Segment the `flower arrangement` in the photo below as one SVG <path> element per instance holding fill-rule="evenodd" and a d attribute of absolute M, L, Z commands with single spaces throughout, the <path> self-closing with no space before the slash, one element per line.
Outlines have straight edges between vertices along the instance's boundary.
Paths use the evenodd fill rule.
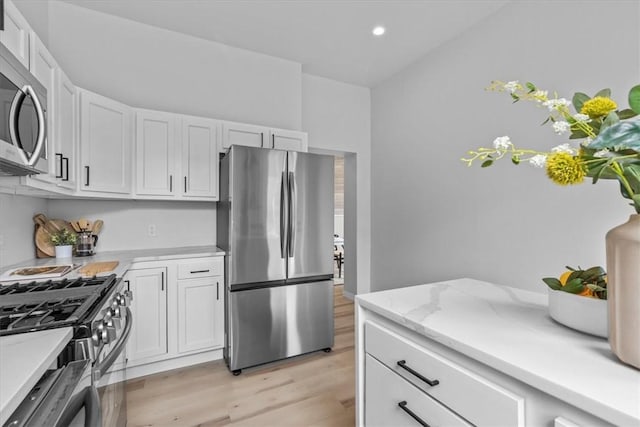
<path fill-rule="evenodd" d="M 605 270 L 599 266 L 592 267 L 586 270 L 577 269 L 567 266 L 567 271 L 558 278 L 552 278 L 550 277 L 541 279 L 551 288 L 556 291 L 562 291 L 588 297 L 607 300 L 607 279 Z"/>
<path fill-rule="evenodd" d="M 497 160 L 508 156 L 515 165 L 526 162 L 536 167 L 545 168 L 547 177 L 557 184 L 562 185 L 580 184 L 587 177 L 591 177 L 594 184 L 601 179 L 614 179 L 619 181 L 622 196 L 630 200 L 637 213 L 640 213 L 640 121 L 636 117 L 640 112 L 640 85 L 634 86 L 627 95 L 630 108 L 620 110 L 617 103 L 611 97 L 611 91 L 605 88 L 592 97 L 580 92 L 575 93 L 571 101 L 557 96 L 550 97 L 548 91 L 539 89 L 532 83 L 521 84 L 517 81 L 502 82 L 494 80 L 486 90 L 508 93 L 514 102 L 523 101 L 530 101 L 547 110 L 549 114 L 543 124 L 550 123 L 554 132 L 559 135 L 569 134 L 569 141 L 576 141 L 576 144 L 566 143 L 553 147 L 549 151 L 517 148 L 508 136 L 497 137 L 490 148 L 482 147 L 468 152 L 469 157 L 460 159 L 470 166 L 475 162 L 481 162 L 482 167 L 489 167 Z"/>
<path fill-rule="evenodd" d="M 51 242 L 56 246 L 75 245 L 77 240 L 77 234 L 65 229 L 63 229 L 51 235 Z"/>

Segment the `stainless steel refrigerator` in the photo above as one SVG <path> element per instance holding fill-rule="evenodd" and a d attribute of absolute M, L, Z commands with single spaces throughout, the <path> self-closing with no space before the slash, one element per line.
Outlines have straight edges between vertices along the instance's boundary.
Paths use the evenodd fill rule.
<path fill-rule="evenodd" d="M 333 258 L 334 168 L 333 157 L 314 154 L 238 146 L 232 146 L 220 165 L 220 201 L 217 208 L 217 245 L 226 251 L 225 304 L 225 360 L 230 370 L 237 375 L 244 368 L 318 350 L 329 351 L 333 344 L 334 329 L 333 314 Z"/>

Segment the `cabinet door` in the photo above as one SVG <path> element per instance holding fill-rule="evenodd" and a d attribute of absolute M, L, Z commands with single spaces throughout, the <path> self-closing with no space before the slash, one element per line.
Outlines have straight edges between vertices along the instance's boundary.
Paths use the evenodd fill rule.
<path fill-rule="evenodd" d="M 143 110 L 136 110 L 136 163 L 137 167 L 136 182 L 136 193 L 140 195 L 170 195 L 174 194 L 175 158 L 176 137 L 175 132 L 175 115 L 159 112 Z"/>
<path fill-rule="evenodd" d="M 80 90 L 81 109 L 80 126 L 81 176 L 80 190 L 110 193 L 130 193 L 131 187 L 131 174 L 132 110 L 127 106 L 110 99 L 85 90 Z"/>
<path fill-rule="evenodd" d="M 305 132 L 277 129 L 271 129 L 269 137 L 269 148 L 293 151 L 297 151 L 308 152 L 308 138 Z"/>
<path fill-rule="evenodd" d="M 223 347 L 223 315 L 224 311 L 222 289 L 223 280 L 222 275 L 205 279 L 195 279 L 178 281 L 178 352 L 182 353 L 186 352 Z"/>
<path fill-rule="evenodd" d="M 222 140 L 222 148 L 228 148 L 232 145 L 239 145 L 255 147 L 267 147 L 267 141 L 269 137 L 269 128 L 240 123 L 224 122 L 222 126 L 223 131 Z"/>
<path fill-rule="evenodd" d="M 0 32 L 0 41 L 10 52 L 14 54 L 21 63 L 27 68 L 29 68 L 29 41 L 30 27 L 28 23 L 15 6 L 12 1 L 6 0 L 4 3 L 4 30 Z"/>
<path fill-rule="evenodd" d="M 47 104 L 42 106 L 46 109 L 47 123 L 46 135 L 47 141 L 47 157 L 49 168 L 49 173 L 45 174 L 35 175 L 34 178 L 49 182 L 53 182 L 60 177 L 62 157 L 55 134 L 56 130 L 56 112 L 55 103 L 57 94 L 55 90 L 56 82 L 56 74 L 57 64 L 55 60 L 35 33 L 32 32 L 30 38 L 30 71 L 45 88 L 47 92 Z"/>
<path fill-rule="evenodd" d="M 130 270 L 124 278 L 133 294 L 130 307 L 133 315 L 133 324 L 127 348 L 128 359 L 131 364 L 136 364 L 147 359 L 167 355 L 167 303 L 166 268 L 151 268 L 153 269 Z"/>
<path fill-rule="evenodd" d="M 65 188 L 75 189 L 77 182 L 76 178 L 77 162 L 77 125 L 78 113 L 77 92 L 76 88 L 70 80 L 59 67 L 56 73 L 56 86 L 55 91 L 56 97 L 55 134 L 56 146 L 61 154 L 56 160 L 56 176 L 59 178 L 58 185 Z"/>
<path fill-rule="evenodd" d="M 182 123 L 182 191 L 185 196 L 210 198 L 215 201 L 218 197 L 218 165 L 217 134 L 218 122 L 208 119 L 184 117 Z"/>

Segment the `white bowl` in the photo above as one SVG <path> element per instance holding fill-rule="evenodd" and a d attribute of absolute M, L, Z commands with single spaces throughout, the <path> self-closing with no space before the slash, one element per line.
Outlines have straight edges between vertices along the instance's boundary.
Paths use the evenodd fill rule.
<path fill-rule="evenodd" d="M 608 318 L 607 301 L 605 300 L 582 296 L 561 291 L 556 291 L 549 289 L 548 307 L 551 318 L 563 325 L 582 332 L 604 338 L 608 338 Z"/>

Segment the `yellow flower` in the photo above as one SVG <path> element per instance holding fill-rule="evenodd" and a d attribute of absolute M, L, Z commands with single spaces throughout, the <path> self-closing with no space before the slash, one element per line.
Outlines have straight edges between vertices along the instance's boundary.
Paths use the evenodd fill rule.
<path fill-rule="evenodd" d="M 546 169 L 547 175 L 554 183 L 561 185 L 568 185 L 581 183 L 584 179 L 586 175 L 586 169 L 584 165 L 581 161 L 570 154 L 563 152 L 550 154 L 546 162 Z"/>
<path fill-rule="evenodd" d="M 596 118 L 604 116 L 617 109 L 617 104 L 612 100 L 610 98 L 597 96 L 584 102 L 580 112 L 581 114 L 585 114 L 592 118 Z"/>

